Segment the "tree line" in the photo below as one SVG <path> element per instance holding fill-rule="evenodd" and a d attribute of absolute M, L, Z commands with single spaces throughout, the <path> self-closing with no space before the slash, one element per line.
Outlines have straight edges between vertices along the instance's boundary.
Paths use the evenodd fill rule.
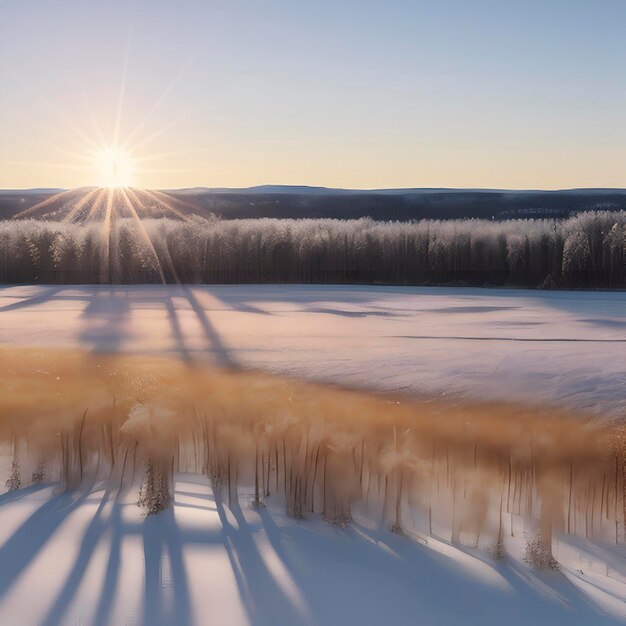
<path fill-rule="evenodd" d="M 626 212 L 583 212 L 565 220 L 513 220 L 497 222 L 476 219 L 443 221 L 377 222 L 369 219 L 347 220 L 321 219 L 273 219 L 225 220 L 193 216 L 184 220 L 162 219 L 117 219 L 107 231 L 99 221 L 80 224 L 35 220 L 13 220 L 0 222 L 0 283 L 152 283 L 165 282 L 202 283 L 298 283 L 509 286 L 540 288 L 626 288 Z"/>

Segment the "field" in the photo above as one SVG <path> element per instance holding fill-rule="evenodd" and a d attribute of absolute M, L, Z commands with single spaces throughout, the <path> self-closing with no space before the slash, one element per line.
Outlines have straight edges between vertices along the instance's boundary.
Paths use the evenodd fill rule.
<path fill-rule="evenodd" d="M 0 497 L 1 621 L 29 623 L 166 624 L 176 623 L 273 624 L 413 623 L 436 624 L 617 624 L 626 619 L 626 580 L 622 481 L 615 468 L 614 425 L 624 418 L 626 294 L 617 292 L 570 292 L 392 287 L 262 286 L 23 286 L 0 289 L 0 339 L 4 388 L 0 406 L 7 492 Z M 163 458 L 177 465 L 170 481 L 171 508 L 156 500 Z M 323 450 L 324 470 L 313 461 L 315 451 Z M 541 553 L 550 532 L 551 559 Z"/>
<path fill-rule="evenodd" d="M 626 293 L 442 288 L 256 285 L 236 286 L 8 286 L 0 289 L 0 346 L 80 347 L 94 351 L 166 354 L 212 362 L 217 365 L 260 369 L 276 374 L 383 391 L 459 396 L 477 399 L 507 399 L 526 403 L 551 404 L 595 412 L 602 416 L 623 416 L 626 377 Z"/>

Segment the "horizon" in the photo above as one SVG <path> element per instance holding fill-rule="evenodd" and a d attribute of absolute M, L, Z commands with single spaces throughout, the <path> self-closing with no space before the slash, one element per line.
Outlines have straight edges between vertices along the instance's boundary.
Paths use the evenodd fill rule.
<path fill-rule="evenodd" d="M 319 3 L 312 7 L 273 0 L 262 7 L 246 1 L 223 7 L 193 0 L 184 0 L 175 7 L 163 0 L 107 1 L 95 5 L 69 0 L 61 10 L 50 0 L 0 7 L 0 81 L 9 87 L 0 94 L 0 188 L 15 189 L 126 186 L 151 189 L 251 188 L 279 179 L 286 185 L 358 190 L 403 189 L 565 190 L 626 188 L 626 131 L 621 114 L 626 104 L 626 70 L 621 62 L 626 50 L 620 27 L 626 17 L 626 4 L 611 0 L 599 7 L 588 0 L 502 3 L 480 0 L 470 6 L 460 0 L 449 0 L 436 4 L 398 0 L 383 7 L 372 3 Z"/>
<path fill-rule="evenodd" d="M 209 186 L 201 185 L 189 187 L 161 188 L 145 188 L 134 185 L 111 187 L 96 185 L 84 185 L 76 187 L 35 187 L 13 188 L 0 188 L 0 193 L 18 193 L 71 192 L 81 190 L 133 189 L 170 192 L 201 191 L 218 193 L 223 192 L 278 190 L 311 190 L 365 193 L 443 192 L 510 193 L 557 193 L 580 192 L 605 192 L 626 193 L 626 187 L 577 187 L 555 188 L 526 188 L 450 187 L 379 187 L 375 188 L 335 187 L 301 184 L 281 184 L 261 183 L 263 184 L 241 187 Z"/>

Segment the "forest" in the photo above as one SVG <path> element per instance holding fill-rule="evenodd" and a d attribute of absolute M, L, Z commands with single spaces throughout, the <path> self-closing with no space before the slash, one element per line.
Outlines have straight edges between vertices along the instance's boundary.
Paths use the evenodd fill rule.
<path fill-rule="evenodd" d="M 433 285 L 512 286 L 535 288 L 601 288 L 620 289 L 626 287 L 626 212 L 589 211 L 561 220 L 425 220 L 414 222 L 379 222 L 366 218 L 354 220 L 318 219 L 271 219 L 226 220 L 194 216 L 183 219 L 117 219 L 106 229 L 102 222 L 73 223 L 36 220 L 7 220 L 0 222 L 0 282 L 81 284 L 104 283 L 138 284 L 147 283 L 300 283 Z"/>

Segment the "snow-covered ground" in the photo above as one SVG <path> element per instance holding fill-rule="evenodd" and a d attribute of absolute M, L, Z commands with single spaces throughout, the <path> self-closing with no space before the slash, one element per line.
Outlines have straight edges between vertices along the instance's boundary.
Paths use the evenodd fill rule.
<path fill-rule="evenodd" d="M 0 345 L 81 346 L 96 350 L 179 353 L 183 358 L 210 358 L 219 364 L 263 369 L 273 372 L 352 386 L 413 393 L 456 394 L 484 399 L 500 399 L 555 404 L 616 416 L 626 414 L 626 292 L 553 292 L 520 290 L 345 286 L 253 286 L 80 286 L 15 286 L 0 288 Z"/>
<path fill-rule="evenodd" d="M 177 475 L 174 509 L 146 519 L 137 506 L 137 490 L 106 492 L 103 485 L 86 492 L 60 493 L 57 485 L 29 487 L 0 495 L 0 624 L 265 624 L 269 626 L 371 624 L 478 625 L 619 624 L 626 623 L 626 554 L 624 546 L 557 537 L 553 549 L 561 567 L 559 571 L 536 572 L 523 563 L 524 520 L 513 519 L 513 538 L 507 522 L 506 558 L 496 562 L 488 552 L 450 544 L 447 537 L 402 537 L 375 526 L 356 510 L 352 528 L 332 528 L 315 514 L 300 522 L 286 517 L 281 503 L 272 499 L 258 511 L 249 505 L 249 492 L 241 490 L 240 507 L 215 497 L 205 477 Z M 15 286 L 0 288 L 0 346 L 78 346 L 90 349 L 179 355 L 183 360 L 206 359 L 225 366 L 259 368 L 282 374 L 382 390 L 549 403 L 591 410 L 602 416 L 624 417 L 626 380 L 626 293 L 601 293 L 425 288 L 282 286 L 160 287 L 156 286 L 108 287 Z"/>
<path fill-rule="evenodd" d="M 492 560 L 488 554 L 456 547 L 436 538 L 409 539 L 357 522 L 347 529 L 334 528 L 315 517 L 299 522 L 287 519 L 273 503 L 257 511 L 246 504 L 246 493 L 241 494 L 241 506 L 231 506 L 215 498 L 205 478 L 180 474 L 176 484 L 174 509 L 145 519 L 136 505 L 136 492 L 120 495 L 95 488 L 91 493 L 55 495 L 51 487 L 31 488 L 2 496 L 0 511 L 0 624 L 146 624 L 198 624 L 290 626 L 304 624 L 377 626 L 383 623 L 452 626 L 456 624 L 529 626 L 564 624 L 587 626 L 622 624 L 626 618 L 626 556 L 623 547 L 559 544 L 560 572 L 534 572 L 519 560 L 514 539 L 508 546 L 512 553 L 503 563 Z"/>

